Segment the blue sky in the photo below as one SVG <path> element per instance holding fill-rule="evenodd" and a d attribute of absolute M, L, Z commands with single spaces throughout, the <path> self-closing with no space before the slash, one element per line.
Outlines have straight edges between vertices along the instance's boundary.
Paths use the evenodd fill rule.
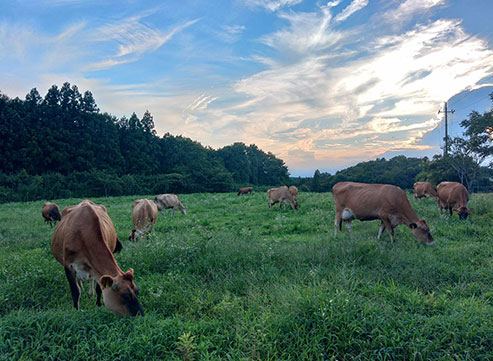
<path fill-rule="evenodd" d="M 147 108 L 153 115 L 158 133 L 182 134 L 215 148 L 237 142 L 254 143 L 284 159 L 293 175 L 312 175 L 315 169 L 333 172 L 361 161 L 403 154 L 410 156 L 430 156 L 439 153 L 443 131 L 442 115 L 437 113 L 447 99 L 456 113 L 449 117 L 452 136 L 461 134 L 459 124 L 471 110 L 486 111 L 492 106 L 488 94 L 493 92 L 493 33 L 491 28 L 492 0 L 338 0 L 324 1 L 290 0 L 169 1 L 105 0 L 3 0 L 0 4 L 0 91 L 9 96 L 22 98 L 35 86 L 43 96 L 51 85 L 67 81 L 93 93 L 100 109 L 117 116 L 142 115 Z"/>

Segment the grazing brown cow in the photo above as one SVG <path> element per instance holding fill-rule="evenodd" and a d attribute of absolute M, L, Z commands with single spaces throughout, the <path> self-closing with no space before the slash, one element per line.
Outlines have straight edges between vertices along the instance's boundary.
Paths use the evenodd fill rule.
<path fill-rule="evenodd" d="M 289 187 L 289 191 L 293 197 L 294 200 L 297 200 L 298 190 L 299 189 L 295 186 L 293 185 Z"/>
<path fill-rule="evenodd" d="M 414 183 L 414 198 L 417 199 L 425 197 L 427 198 L 432 197 L 436 200 L 438 201 L 438 194 L 436 190 L 432 185 L 431 183 L 427 182 L 418 182 Z"/>
<path fill-rule="evenodd" d="M 240 188 L 238 194 L 237 192 L 237 196 L 238 196 L 249 193 L 250 194 L 252 194 L 253 188 L 254 187 L 242 187 L 244 188 Z"/>
<path fill-rule="evenodd" d="M 45 221 L 45 223 L 49 223 L 51 227 L 58 221 L 62 220 L 61 219 L 60 209 L 56 203 L 49 202 L 45 202 L 42 208 L 42 215 Z"/>
<path fill-rule="evenodd" d="M 420 219 L 412 208 L 403 190 L 396 186 L 381 184 L 370 184 L 350 182 L 340 182 L 335 184 L 332 190 L 336 209 L 335 222 L 335 233 L 337 236 L 337 231 L 342 229 L 342 221 L 344 221 L 349 232 L 351 235 L 351 221 L 357 219 L 364 221 L 381 219 L 381 223 L 377 238 L 380 239 L 384 228 L 388 231 L 392 242 L 394 242 L 394 228 L 400 224 L 404 224 L 410 228 L 415 237 L 424 243 L 430 245 L 434 242 L 429 228 L 424 219 Z"/>
<path fill-rule="evenodd" d="M 181 210 L 182 214 L 186 215 L 186 209 L 175 194 L 161 194 L 156 196 L 154 201 L 163 216 L 165 215 L 164 211 L 166 210 L 164 209 L 172 209 L 172 216 L 174 216 L 176 210 Z"/>
<path fill-rule="evenodd" d="M 298 207 L 297 201 L 294 199 L 287 186 L 282 186 L 278 188 L 272 188 L 267 191 L 268 196 L 269 200 L 269 208 L 272 208 L 273 204 L 279 203 L 279 207 L 280 209 L 283 203 L 289 203 L 292 209 L 297 209 Z"/>
<path fill-rule="evenodd" d="M 468 216 L 472 209 L 468 208 L 467 205 L 469 198 L 468 192 L 466 188 L 460 183 L 456 182 L 442 182 L 437 186 L 438 196 L 439 212 L 442 213 L 442 209 L 449 210 L 451 216 L 455 210 L 459 216 L 460 220 L 465 220 Z"/>
<path fill-rule="evenodd" d="M 139 313 L 143 315 L 143 310 L 137 298 L 138 292 L 134 282 L 134 271 L 130 268 L 127 272 L 123 272 L 119 267 L 111 252 L 116 248 L 118 241 L 114 226 L 104 206 L 95 204 L 87 199 L 75 206 L 66 207 L 63 212 L 63 216 L 54 233 L 51 246 L 52 252 L 57 261 L 64 266 L 66 276 L 69 283 L 72 297 L 75 308 L 79 309 L 80 290 L 78 281 L 96 280 L 97 305 L 101 307 L 101 294 L 103 295 L 104 303 L 108 309 L 120 315 L 130 315 L 134 316 Z"/>
<path fill-rule="evenodd" d="M 144 235 L 148 235 L 152 230 L 157 220 L 158 213 L 158 209 L 156 204 L 152 201 L 147 199 L 139 199 L 134 201 L 133 208 L 132 221 L 135 227 L 130 233 L 129 240 L 134 240 L 139 238 Z"/>

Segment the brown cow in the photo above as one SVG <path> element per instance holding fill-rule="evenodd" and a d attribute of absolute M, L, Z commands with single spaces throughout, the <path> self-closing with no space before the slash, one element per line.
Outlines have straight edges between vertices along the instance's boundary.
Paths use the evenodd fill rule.
<path fill-rule="evenodd" d="M 238 194 L 237 192 L 237 196 L 238 196 L 249 193 L 250 194 L 252 194 L 253 188 L 254 187 L 242 187 L 244 188 L 240 188 Z"/>
<path fill-rule="evenodd" d="M 135 227 L 130 233 L 129 240 L 134 240 L 139 238 L 144 235 L 148 235 L 152 230 L 157 220 L 158 213 L 158 209 L 156 204 L 152 201 L 147 199 L 139 199 L 134 201 L 133 208 L 132 221 Z"/>
<path fill-rule="evenodd" d="M 438 194 L 436 190 L 432 185 L 431 183 L 427 182 L 418 182 L 414 183 L 414 198 L 417 199 L 425 197 L 427 198 L 432 197 L 436 200 L 438 201 Z"/>
<path fill-rule="evenodd" d="M 186 215 L 186 209 L 175 194 L 161 194 L 156 196 L 154 201 L 163 216 L 165 215 L 164 211 L 166 210 L 164 209 L 172 209 L 172 216 L 174 216 L 176 210 L 181 210 L 182 214 Z"/>
<path fill-rule="evenodd" d="M 103 295 L 104 303 L 108 309 L 120 315 L 130 315 L 134 316 L 139 313 L 143 315 L 143 310 L 137 298 L 138 292 L 134 282 L 134 271 L 130 268 L 127 272 L 123 272 L 119 267 L 111 252 L 117 247 L 117 236 L 112 222 L 107 213 L 106 208 L 102 205 L 97 205 L 91 201 L 85 200 L 75 206 L 66 207 L 63 212 L 63 216 L 54 233 L 51 246 L 52 252 L 57 261 L 64 266 L 66 276 L 69 283 L 72 297 L 75 308 L 79 309 L 80 290 L 77 279 L 82 281 L 95 279 L 97 283 L 96 291 L 97 295 L 97 305 L 101 307 L 101 294 Z"/>
<path fill-rule="evenodd" d="M 388 231 L 392 242 L 394 242 L 394 228 L 400 224 L 404 224 L 410 228 L 415 237 L 424 243 L 431 245 L 434 241 L 429 228 L 424 219 L 420 219 L 412 208 L 403 190 L 396 186 L 381 184 L 370 184 L 350 182 L 340 182 L 335 184 L 332 190 L 335 203 L 336 212 L 335 217 L 335 233 L 337 236 L 337 231 L 342 229 L 342 221 L 344 221 L 349 232 L 351 235 L 351 224 L 352 220 L 357 219 L 364 221 L 381 219 L 381 223 L 377 238 L 380 239 L 384 228 Z"/>
<path fill-rule="evenodd" d="M 49 223 L 52 228 L 53 226 L 56 222 L 61 220 L 60 210 L 57 204 L 55 203 L 49 202 L 45 202 L 42 208 L 42 215 L 45 221 L 45 223 Z"/>
<path fill-rule="evenodd" d="M 460 220 L 465 220 L 468 216 L 472 209 L 468 208 L 467 205 L 469 198 L 468 192 L 466 188 L 460 183 L 456 182 L 441 182 L 437 187 L 439 201 L 438 199 L 439 211 L 441 215 L 443 209 L 449 210 L 451 216 L 455 210 L 459 216 Z"/>
<path fill-rule="evenodd" d="M 273 204 L 279 203 L 279 207 L 280 209 L 283 203 L 289 203 L 292 209 L 297 209 L 298 207 L 297 201 L 294 199 L 287 186 L 282 186 L 278 188 L 272 188 L 267 191 L 268 196 L 269 200 L 269 208 L 272 208 Z"/>
<path fill-rule="evenodd" d="M 298 190 L 299 189 L 295 186 L 293 185 L 289 187 L 289 191 L 293 197 L 294 200 L 297 200 Z"/>

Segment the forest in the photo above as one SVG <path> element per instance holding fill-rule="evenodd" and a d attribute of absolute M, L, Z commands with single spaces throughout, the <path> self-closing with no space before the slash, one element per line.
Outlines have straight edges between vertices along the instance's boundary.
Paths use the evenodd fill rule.
<path fill-rule="evenodd" d="M 338 181 L 351 181 L 394 184 L 404 189 L 412 189 L 414 181 L 429 181 L 435 185 L 445 180 L 462 182 L 472 192 L 492 192 L 493 162 L 487 163 L 493 155 L 493 110 L 481 114 L 473 111 L 461 124 L 465 130 L 463 136 L 449 139 L 446 155 L 435 155 L 432 159 L 398 156 L 388 160 L 383 158 L 361 163 L 340 171 L 333 175 L 316 170 L 313 177 L 303 178 L 290 177 L 285 162 L 269 152 L 264 152 L 254 144 L 248 145 L 238 142 L 216 150 L 185 137 L 168 132 L 160 137 L 155 133 L 153 116 L 147 110 L 141 119 L 134 113 L 129 117 L 118 118 L 99 109 L 91 92 L 86 90 L 82 95 L 76 86 L 66 82 L 60 87 L 53 85 L 44 97 L 34 88 L 22 100 L 0 93 L 0 197 L 0 202 L 79 197 L 116 196 L 142 194 L 174 193 L 228 192 L 245 185 L 258 186 L 262 189 L 288 183 L 296 185 L 303 191 L 328 192 Z"/>
<path fill-rule="evenodd" d="M 154 121 L 150 112 L 146 111 L 141 120 L 134 112 L 129 118 L 124 116 L 120 118 L 100 111 L 91 92 L 80 93 L 77 86 L 66 82 L 60 88 L 54 84 L 43 98 L 34 87 L 23 100 L 0 94 L 0 154 L 5 155 L 0 158 L 0 202 L 58 198 L 162 193 L 221 192 L 230 191 L 243 184 L 260 185 L 273 185 L 288 182 L 288 170 L 284 162 L 270 153 L 266 153 L 253 144 L 248 146 L 242 143 L 237 143 L 215 150 L 183 136 L 167 133 L 159 137 L 154 129 Z"/>

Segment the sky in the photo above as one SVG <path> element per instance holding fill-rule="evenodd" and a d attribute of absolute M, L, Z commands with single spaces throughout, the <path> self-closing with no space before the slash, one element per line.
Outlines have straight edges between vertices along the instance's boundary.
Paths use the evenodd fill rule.
<path fill-rule="evenodd" d="M 444 134 L 443 113 L 438 113 L 446 100 L 453 113 L 448 115 L 450 136 L 461 136 L 460 122 L 473 110 L 481 112 L 491 109 L 489 94 L 493 92 L 493 31 L 491 26 L 492 0 L 342 0 L 320 1 L 298 0 L 167 0 L 1 0 L 0 5 L 0 92 L 12 98 L 17 96 L 22 99 L 35 86 L 43 97 L 51 85 L 69 82 L 78 86 L 79 90 L 92 92 L 100 109 L 119 117 L 136 113 L 140 118 L 148 109 L 153 116 L 158 135 L 169 133 L 189 137 L 215 149 L 237 142 L 256 145 L 284 160 L 292 176 L 312 176 L 315 169 L 332 173 L 362 161 L 399 155 L 422 157 L 440 153 Z"/>

